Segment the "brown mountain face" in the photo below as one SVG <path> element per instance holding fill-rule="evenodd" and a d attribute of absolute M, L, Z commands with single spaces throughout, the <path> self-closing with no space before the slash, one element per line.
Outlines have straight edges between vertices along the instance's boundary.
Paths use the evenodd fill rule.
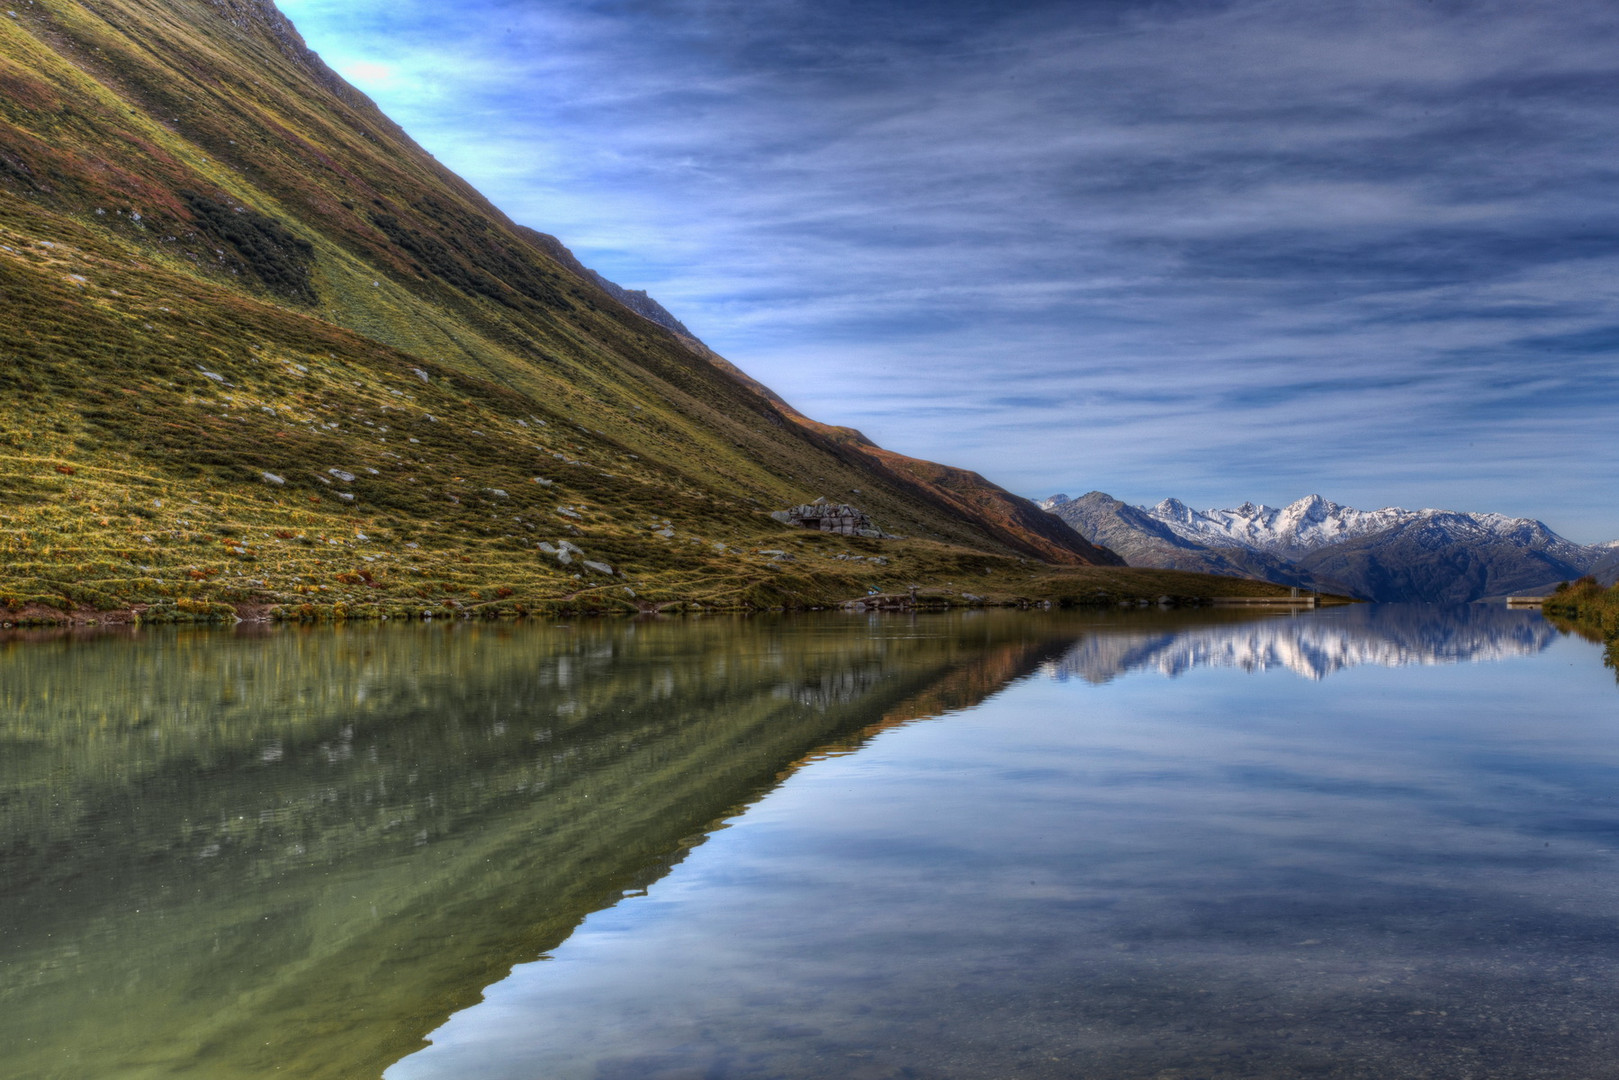
<path fill-rule="evenodd" d="M 250 603 L 324 613 L 400 604 L 410 609 L 815 603 L 954 574 L 963 559 L 1013 568 L 1021 558 L 1071 566 L 1119 562 L 1026 501 L 969 472 L 903 457 L 806 418 L 698 343 L 624 307 L 552 239 L 514 224 L 325 66 L 268 0 L 23 0 L 0 24 L 0 544 L 0 600 L 14 609 L 156 605 L 183 617 Z M 822 497 L 856 504 L 897 540 L 867 542 L 809 535 L 771 521 L 769 511 Z"/>

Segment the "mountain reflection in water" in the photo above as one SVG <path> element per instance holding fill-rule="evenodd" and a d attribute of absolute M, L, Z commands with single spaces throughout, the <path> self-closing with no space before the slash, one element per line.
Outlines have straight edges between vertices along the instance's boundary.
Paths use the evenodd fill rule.
<path fill-rule="evenodd" d="M 1449 608 L 1426 605 L 1356 605 L 1284 616 L 1200 626 L 1172 623 L 1160 627 L 1119 625 L 1081 637 L 1061 659 L 1048 665 L 1046 671 L 1060 680 L 1075 677 L 1099 684 L 1136 669 L 1151 668 L 1169 677 L 1200 667 L 1227 667 L 1255 671 L 1281 667 L 1316 681 L 1344 669 L 1370 664 L 1387 667 L 1497 660 L 1539 653 L 1559 636 L 1537 613 L 1483 605 Z"/>
<path fill-rule="evenodd" d="M 852 749 L 872 730 L 973 703 L 1057 655 L 1071 635 L 1063 622 L 994 615 L 940 620 L 760 619 L 531 625 L 411 625 L 102 635 L 13 635 L 0 644 L 0 1062 L 0 1078 L 293 1075 L 306 1078 L 374 1076 L 511 967 L 563 941 L 583 916 L 655 881 L 730 813 L 772 787 L 803 756 Z"/>
<path fill-rule="evenodd" d="M 1417 663 L 1538 653 L 1554 635 L 1533 613 L 1470 611 L 1456 615 L 1360 608 L 1293 618 L 1213 611 L 789 618 L 526 625 L 399 626 L 38 636 L 0 641 L 0 1078 L 376 1077 L 515 968 L 562 946 L 587 918 L 651 887 L 806 762 L 855 753 L 876 733 L 978 706 L 1012 685 L 1054 687 L 1070 674 L 1099 682 L 1137 666 L 1177 673 L 1199 664 L 1287 665 L 1312 676 L 1357 663 Z"/>

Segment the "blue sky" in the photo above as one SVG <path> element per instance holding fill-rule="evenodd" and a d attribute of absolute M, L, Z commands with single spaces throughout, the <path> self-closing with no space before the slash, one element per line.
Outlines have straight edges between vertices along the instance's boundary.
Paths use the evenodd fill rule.
<path fill-rule="evenodd" d="M 1100 489 L 1135 503 L 1174 495 L 1198 507 L 1287 502 L 1312 491 L 1355 506 L 1433 506 L 1534 516 L 1582 543 L 1619 538 L 1619 6 L 1583 1 L 1297 0 L 902 2 L 826 0 L 280 0 L 311 45 L 439 157 L 520 222 L 557 235 L 588 264 L 629 288 L 646 288 L 710 345 L 817 419 L 855 426 L 893 450 L 973 468 L 1026 496 Z"/>

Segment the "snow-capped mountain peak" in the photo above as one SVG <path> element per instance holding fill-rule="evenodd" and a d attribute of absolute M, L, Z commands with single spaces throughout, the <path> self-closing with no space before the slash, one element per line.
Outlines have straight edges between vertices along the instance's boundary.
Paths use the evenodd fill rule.
<path fill-rule="evenodd" d="M 1250 550 L 1277 553 L 1296 553 L 1372 533 L 1412 519 L 1416 513 L 1393 507 L 1374 511 L 1359 511 L 1313 494 L 1280 508 L 1247 502 L 1233 509 L 1192 510 L 1176 499 L 1166 499 L 1152 507 L 1137 508 L 1165 524 L 1185 539 L 1204 544 L 1242 547 Z"/>

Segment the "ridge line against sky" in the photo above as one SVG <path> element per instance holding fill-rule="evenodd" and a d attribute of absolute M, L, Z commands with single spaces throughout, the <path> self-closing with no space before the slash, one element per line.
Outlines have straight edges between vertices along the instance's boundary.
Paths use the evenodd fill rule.
<path fill-rule="evenodd" d="M 1029 497 L 1099 488 L 1133 504 L 1173 495 L 1193 505 L 1285 504 L 1313 491 L 1350 506 L 1418 505 L 1538 518 L 1583 544 L 1619 537 L 1619 442 L 1610 437 L 1619 402 L 1619 9 L 1607 3 L 1420 0 L 1149 2 L 741 0 L 469 0 L 453 8 L 410 0 L 284 0 L 279 4 L 322 57 L 517 221 L 557 235 L 589 265 L 629 288 L 645 288 L 710 345 L 818 420 L 855 426 L 893 450 L 972 468 Z"/>

